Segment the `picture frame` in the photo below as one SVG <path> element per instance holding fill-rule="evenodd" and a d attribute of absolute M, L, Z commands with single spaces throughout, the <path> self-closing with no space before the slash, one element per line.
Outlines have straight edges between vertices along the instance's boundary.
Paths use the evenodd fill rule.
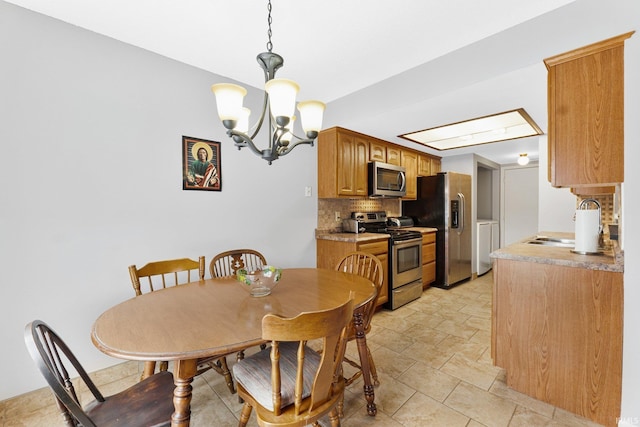
<path fill-rule="evenodd" d="M 183 190 L 220 191 L 222 187 L 220 142 L 206 140 L 198 138 L 182 136 L 182 160 Z"/>

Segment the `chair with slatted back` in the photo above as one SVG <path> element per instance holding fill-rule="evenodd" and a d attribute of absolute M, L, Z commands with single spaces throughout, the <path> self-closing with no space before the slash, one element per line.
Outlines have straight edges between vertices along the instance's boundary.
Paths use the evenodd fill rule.
<path fill-rule="evenodd" d="M 371 254 L 360 251 L 355 251 L 344 256 L 338 263 L 335 269 L 344 272 L 358 275 L 368 279 L 373 282 L 376 287 L 376 296 L 369 302 L 356 308 L 362 315 L 365 334 L 369 333 L 371 326 L 371 320 L 375 311 L 378 296 L 382 288 L 384 281 L 384 272 L 382 264 L 378 258 Z M 346 379 L 346 386 L 351 384 L 362 375 L 362 368 L 360 364 L 346 357 L 344 361 L 358 370 L 351 377 Z M 379 385 L 377 373 L 370 349 L 367 346 L 366 350 L 372 377 L 375 385 Z M 352 327 L 349 334 L 349 341 L 356 340 L 356 330 Z"/>
<path fill-rule="evenodd" d="M 209 266 L 210 274 L 212 278 L 235 276 L 237 270 L 242 269 L 249 271 L 255 271 L 267 265 L 266 258 L 258 251 L 251 249 L 234 249 L 217 254 L 211 261 Z M 242 360 L 244 357 L 244 351 L 239 351 L 236 356 L 236 360 Z M 266 345 L 260 345 L 261 349 L 265 349 Z"/>
<path fill-rule="evenodd" d="M 235 249 L 217 254 L 210 263 L 209 267 L 211 278 L 231 276 L 235 276 L 237 269 L 245 269 L 248 271 L 254 271 L 267 264 L 264 256 L 258 251 L 250 249 Z"/>
<path fill-rule="evenodd" d="M 159 427 L 170 426 L 174 406 L 173 402 L 174 380 L 170 372 L 160 372 L 151 376 L 127 389 L 110 396 L 104 396 L 98 389 L 72 352 L 59 336 L 46 324 L 38 319 L 26 325 L 24 337 L 25 343 L 30 355 L 45 378 L 54 395 L 64 423 L 68 427 L 82 426 L 87 427 L 108 427 L 117 426 L 140 427 L 152 426 Z M 76 390 L 79 385 L 89 390 L 95 400 L 83 406 Z M 70 378 L 70 374 L 79 374 L 79 379 Z"/>
<path fill-rule="evenodd" d="M 148 263 L 139 269 L 134 265 L 129 266 L 130 277 L 136 296 L 142 295 L 143 283 L 150 293 L 155 290 L 199 280 L 204 280 L 206 264 L 204 256 L 200 256 L 198 261 L 187 258 L 176 259 L 159 261 Z M 215 357 L 198 360 L 198 375 L 212 368 L 223 376 L 231 393 L 235 393 L 234 382 L 225 357 Z M 156 367 L 156 362 L 145 362 L 144 371 L 142 377 L 143 379 L 153 374 Z M 165 371 L 169 368 L 167 361 L 160 361 L 159 371 Z"/>
<path fill-rule="evenodd" d="M 303 426 L 312 424 L 318 426 L 317 420 L 328 414 L 333 427 L 341 426 L 337 406 L 343 399 L 344 381 L 342 374 L 342 361 L 345 350 L 349 326 L 353 317 L 353 291 L 348 301 L 333 309 L 302 313 L 292 318 L 286 318 L 273 314 L 267 314 L 262 321 L 262 338 L 271 342 L 271 347 L 254 354 L 238 362 L 233 368 L 239 396 L 244 402 L 238 426 L 245 427 L 254 408 L 259 426 Z M 321 340 L 322 352 L 317 352 L 306 345 L 310 340 Z"/>

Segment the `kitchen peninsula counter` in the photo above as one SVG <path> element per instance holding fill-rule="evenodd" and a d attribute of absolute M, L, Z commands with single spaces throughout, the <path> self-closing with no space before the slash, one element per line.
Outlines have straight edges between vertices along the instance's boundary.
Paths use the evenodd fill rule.
<path fill-rule="evenodd" d="M 532 244 L 526 243 L 537 236 L 543 236 L 568 239 L 574 239 L 574 233 L 548 232 L 541 232 L 534 236 L 527 238 L 491 253 L 490 256 L 494 259 L 506 259 L 545 264 L 551 264 L 593 270 L 599 270 L 615 272 L 624 272 L 624 254 L 620 249 L 617 241 L 613 240 L 606 243 L 602 254 L 592 255 L 584 255 L 571 252 L 571 248 Z"/>
<path fill-rule="evenodd" d="M 526 239 L 492 253 L 493 263 L 492 324 L 491 349 L 494 364 L 505 369 L 507 385 L 513 389 L 604 425 L 614 427 L 620 414 L 622 367 L 623 283 L 623 254 L 618 248 L 616 240 L 602 255 L 583 255 L 572 253 L 571 248 L 529 244 Z M 573 238 L 573 234 L 539 233 L 550 237 Z"/>

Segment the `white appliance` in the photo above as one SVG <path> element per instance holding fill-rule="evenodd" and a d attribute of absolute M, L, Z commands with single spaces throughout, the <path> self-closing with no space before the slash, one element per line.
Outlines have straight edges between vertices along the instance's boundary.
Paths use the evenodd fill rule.
<path fill-rule="evenodd" d="M 499 226 L 497 221 L 489 220 L 478 220 L 477 225 L 477 244 L 476 248 L 477 260 L 477 272 L 478 276 L 485 274 L 492 268 L 492 262 L 490 257 L 490 253 L 499 248 Z"/>

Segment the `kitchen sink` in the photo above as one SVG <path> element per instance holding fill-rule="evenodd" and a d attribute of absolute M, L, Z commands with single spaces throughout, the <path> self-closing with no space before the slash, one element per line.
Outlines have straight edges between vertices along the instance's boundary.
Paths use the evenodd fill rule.
<path fill-rule="evenodd" d="M 559 238 L 543 236 L 537 236 L 533 239 L 526 242 L 529 244 L 548 246 L 560 247 L 575 248 L 575 240 L 573 239 Z"/>

